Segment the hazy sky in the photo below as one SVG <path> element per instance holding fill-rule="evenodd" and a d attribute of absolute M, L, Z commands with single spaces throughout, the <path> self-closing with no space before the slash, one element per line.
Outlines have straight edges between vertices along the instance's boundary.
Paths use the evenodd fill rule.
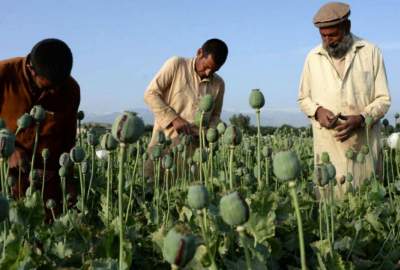
<path fill-rule="evenodd" d="M 81 108 L 87 112 L 104 113 L 144 107 L 143 92 L 151 79 L 166 59 L 174 55 L 189 57 L 194 56 L 197 49 L 208 38 L 217 37 L 226 41 L 230 49 L 228 60 L 219 72 L 226 82 L 224 110 L 249 111 L 248 94 L 252 88 L 261 88 L 266 98 L 268 107 L 274 109 L 298 110 L 296 100 L 300 75 L 307 52 L 320 42 L 319 34 L 311 22 L 314 14 L 325 1 L 314 0 L 260 1 L 207 0 L 202 1 L 176 0 L 142 1 L 36 0 L 0 0 L 1 5 L 0 14 L 0 59 L 26 55 L 34 44 L 43 38 L 56 37 L 65 40 L 73 50 L 74 56 L 73 76 L 78 80 L 82 91 Z M 360 0 L 347 2 L 352 6 L 352 32 L 378 45 L 383 51 L 392 97 L 392 110 L 396 111 L 400 103 L 400 75 L 400 39 L 398 32 L 400 0 Z"/>

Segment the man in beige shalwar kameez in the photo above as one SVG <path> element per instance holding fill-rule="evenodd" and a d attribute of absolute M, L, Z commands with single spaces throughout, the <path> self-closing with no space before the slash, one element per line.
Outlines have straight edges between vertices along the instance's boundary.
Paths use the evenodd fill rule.
<path fill-rule="evenodd" d="M 325 152 L 329 153 L 330 159 L 336 169 L 336 179 L 341 179 L 349 173 L 353 175 L 353 186 L 359 186 L 364 179 L 370 177 L 374 166 L 377 170 L 381 158 L 380 149 L 380 124 L 379 119 L 383 117 L 390 107 L 390 99 L 383 57 L 379 49 L 367 41 L 357 37 L 350 32 L 350 7 L 346 4 L 337 2 L 325 4 L 314 17 L 314 25 L 319 28 L 322 40 L 322 44 L 312 50 L 308 55 L 306 59 L 301 79 L 298 100 L 301 110 L 311 119 L 314 139 L 314 156 L 316 164 L 321 163 L 321 154 Z M 357 152 L 367 143 L 365 129 L 365 120 L 368 116 L 372 117 L 374 123 L 370 130 L 369 135 L 372 153 L 367 155 L 365 164 L 347 160 L 345 154 L 350 148 Z M 341 117 L 338 121 L 335 117 L 340 113 Z"/>
<path fill-rule="evenodd" d="M 179 140 L 179 134 L 184 134 L 197 136 L 198 132 L 194 125 L 195 114 L 199 109 L 199 103 L 202 97 L 210 93 L 213 97 L 213 108 L 207 115 L 210 121 L 210 126 L 216 125 L 219 121 L 222 108 L 225 88 L 223 79 L 215 73 L 225 63 L 228 53 L 228 47 L 222 40 L 216 39 L 211 39 L 206 41 L 198 51 L 196 57 L 192 58 L 174 57 L 167 60 L 151 82 L 145 92 L 144 97 L 145 102 L 154 114 L 154 124 L 152 136 L 149 146 L 149 153 L 154 145 L 157 144 L 157 134 L 161 131 L 176 145 Z"/>

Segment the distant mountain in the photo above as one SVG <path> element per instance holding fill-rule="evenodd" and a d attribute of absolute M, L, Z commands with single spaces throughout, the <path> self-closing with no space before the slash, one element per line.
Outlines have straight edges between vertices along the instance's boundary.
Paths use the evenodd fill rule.
<path fill-rule="evenodd" d="M 261 111 L 261 126 L 280 126 L 286 124 L 297 127 L 305 126 L 309 125 L 309 121 L 302 112 L 294 110 L 267 109 Z M 95 114 L 87 112 L 84 121 L 85 122 L 112 123 L 116 117 L 120 114 L 120 112 L 116 112 L 101 114 Z M 251 111 L 222 111 L 222 117 L 223 121 L 228 122 L 230 117 L 234 114 L 242 113 L 242 114 L 250 116 L 252 125 L 256 123 L 255 113 Z M 152 113 L 148 109 L 144 108 L 137 108 L 135 109 L 130 109 L 130 111 L 135 111 L 143 120 L 147 124 L 153 124 L 154 117 Z"/>

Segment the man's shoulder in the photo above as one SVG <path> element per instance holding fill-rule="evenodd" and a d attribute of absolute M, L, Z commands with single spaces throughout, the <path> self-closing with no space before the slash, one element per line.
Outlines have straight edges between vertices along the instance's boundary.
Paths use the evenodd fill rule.
<path fill-rule="evenodd" d="M 215 73 L 213 75 L 213 79 L 215 83 L 222 85 L 224 85 L 224 81 L 222 77 L 219 75 Z"/>
<path fill-rule="evenodd" d="M 23 57 L 16 57 L 7 59 L 4 60 L 0 60 L 0 72 L 15 71 L 22 67 L 23 62 L 25 58 Z"/>
<path fill-rule="evenodd" d="M 171 57 L 165 61 L 165 65 L 169 66 L 170 67 L 174 67 L 176 68 L 183 65 L 187 65 L 190 61 L 190 59 L 178 56 L 173 56 Z"/>
<path fill-rule="evenodd" d="M 376 51 L 380 51 L 379 47 L 375 44 L 363 38 L 353 35 L 354 42 L 354 46 L 358 47 L 359 48 L 363 51 L 367 51 L 371 52 Z"/>

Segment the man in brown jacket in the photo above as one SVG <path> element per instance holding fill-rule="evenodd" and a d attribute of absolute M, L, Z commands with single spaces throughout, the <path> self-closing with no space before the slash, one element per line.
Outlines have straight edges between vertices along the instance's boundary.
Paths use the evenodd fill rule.
<path fill-rule="evenodd" d="M 58 205 L 60 200 L 60 183 L 58 175 L 58 158 L 64 152 L 69 152 L 75 143 L 76 129 L 76 116 L 80 101 L 80 88 L 76 81 L 70 76 L 73 60 L 71 50 L 63 41 L 55 39 L 45 39 L 36 44 L 27 57 L 18 57 L 0 61 L 0 116 L 5 122 L 6 128 L 15 133 L 17 128 L 17 120 L 25 113 L 29 113 L 34 105 L 41 105 L 46 111 L 46 118 L 40 125 L 38 144 L 35 160 L 34 168 L 38 170 L 40 175 L 43 165 L 41 153 L 43 149 L 47 148 L 51 154 L 47 164 L 44 200 L 51 198 L 55 199 Z M 18 180 L 13 188 L 13 195 L 18 197 L 24 194 L 29 184 L 29 164 L 32 155 L 35 135 L 34 125 L 18 132 L 16 139 L 16 149 L 9 160 L 10 174 L 18 179 L 19 173 L 22 173 L 21 187 Z M 40 181 L 37 186 L 42 186 Z"/>

